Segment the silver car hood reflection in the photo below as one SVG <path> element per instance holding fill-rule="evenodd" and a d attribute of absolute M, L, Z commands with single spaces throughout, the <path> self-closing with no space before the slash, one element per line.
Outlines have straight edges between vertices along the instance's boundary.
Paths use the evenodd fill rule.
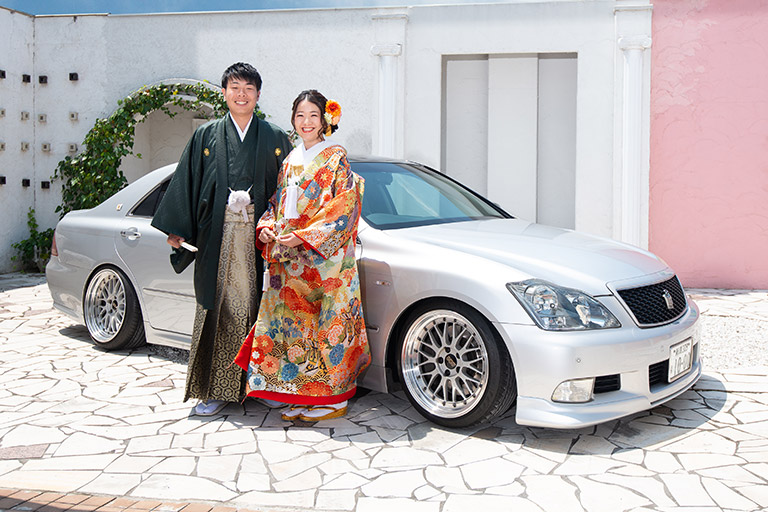
<path fill-rule="evenodd" d="M 669 268 L 662 260 L 651 253 L 630 245 L 565 229 L 537 224 L 518 219 L 491 219 L 388 230 L 387 234 L 393 237 L 450 251 L 456 251 L 478 257 L 478 265 L 486 264 L 490 260 L 520 272 L 522 280 L 528 278 L 541 278 L 558 285 L 575 288 L 593 295 L 605 295 L 611 293 L 605 284 L 661 272 Z M 436 251 L 425 248 L 431 258 L 442 258 Z"/>

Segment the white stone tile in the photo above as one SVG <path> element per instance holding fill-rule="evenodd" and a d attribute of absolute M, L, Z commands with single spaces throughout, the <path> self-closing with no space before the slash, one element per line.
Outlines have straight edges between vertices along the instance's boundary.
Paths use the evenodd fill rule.
<path fill-rule="evenodd" d="M 495 441 L 475 438 L 467 438 L 444 452 L 443 457 L 448 466 L 458 466 L 490 458 L 500 457 L 509 453 L 505 446 Z"/>
<path fill-rule="evenodd" d="M 286 432 L 283 428 L 261 428 L 253 430 L 253 433 L 259 442 L 260 441 L 286 442 L 288 439 Z"/>
<path fill-rule="evenodd" d="M 258 441 L 258 451 L 270 465 L 272 464 L 294 459 L 310 451 L 310 448 L 289 443 L 268 441 Z"/>
<path fill-rule="evenodd" d="M 24 446 L 38 444 L 60 443 L 67 437 L 59 428 L 42 427 L 27 425 L 20 425 L 12 428 L 9 432 L 2 436 L 0 443 L 0 448 L 5 448 L 15 446 Z"/>
<path fill-rule="evenodd" d="M 760 484 L 765 481 L 754 474 L 739 466 L 729 466 L 725 467 L 720 467 L 709 469 L 698 470 L 697 473 L 703 476 L 733 482 L 737 482 L 742 485 L 755 484 Z"/>
<path fill-rule="evenodd" d="M 82 493 L 103 494 L 121 496 L 125 495 L 141 483 L 141 476 L 137 474 L 109 474 L 104 473 L 77 491 Z"/>
<path fill-rule="evenodd" d="M 526 488 L 519 482 L 515 482 L 508 485 L 494 487 L 490 487 L 485 489 L 484 493 L 488 494 L 508 496 L 519 496 L 526 492 Z"/>
<path fill-rule="evenodd" d="M 360 497 L 355 512 L 391 512 L 395 510 L 398 512 L 440 512 L 440 502 L 435 502 L 415 501 L 403 498 L 388 498 Z M 461 512 L 468 512 L 464 510 Z"/>
<path fill-rule="evenodd" d="M 202 457 L 198 458 L 197 467 L 197 476 L 220 482 L 234 481 L 236 480 L 242 457 L 241 455 L 214 455 L 216 456 Z"/>
<path fill-rule="evenodd" d="M 270 477 L 266 474 L 248 473 L 241 471 L 238 476 L 236 488 L 241 493 L 253 491 L 269 491 L 271 487 Z"/>
<path fill-rule="evenodd" d="M 577 496 L 577 487 L 568 483 L 563 479 L 559 477 L 537 475 L 535 476 L 526 476 L 521 479 L 524 484 L 527 498 L 547 512 L 570 511 L 579 511 L 583 510 Z"/>
<path fill-rule="evenodd" d="M 289 460 L 282 462 L 270 464 L 269 469 L 275 478 L 279 481 L 285 480 L 301 473 L 310 468 L 313 468 L 331 460 L 331 455 L 327 453 L 316 453 L 310 452 Z"/>
<path fill-rule="evenodd" d="M 130 440 L 134 438 L 143 437 L 156 436 L 162 424 L 147 424 L 145 425 L 130 426 L 98 425 L 91 425 L 77 426 L 77 430 L 93 435 L 116 440 Z M 75 429 L 75 424 L 71 426 Z"/>
<path fill-rule="evenodd" d="M 65 456 L 40 459 L 31 459 L 24 464 L 24 470 L 101 470 L 109 466 L 114 460 L 118 458 L 118 454 L 104 454 L 101 455 Z"/>
<path fill-rule="evenodd" d="M 628 510 L 652 504 L 648 499 L 620 486 L 600 483 L 583 477 L 572 477 L 571 481 L 578 487 L 581 505 L 589 512 L 614 512 L 618 510 Z"/>
<path fill-rule="evenodd" d="M 353 472 L 356 468 L 349 462 L 345 460 L 333 459 L 318 466 L 318 468 L 323 474 L 330 475 L 348 473 Z"/>
<path fill-rule="evenodd" d="M 402 447 L 403 448 L 384 448 L 375 456 L 371 462 L 371 466 L 376 468 L 421 467 L 432 465 L 442 465 L 443 461 L 437 454 L 428 451 Z M 335 457 L 338 452 L 334 452 Z"/>
<path fill-rule="evenodd" d="M 370 457 L 364 451 L 359 448 L 355 446 L 347 446 L 349 447 L 337 450 L 333 452 L 333 456 L 337 458 L 347 460 L 367 459 Z"/>
<path fill-rule="evenodd" d="M 604 475 L 597 475 L 590 477 L 593 480 L 608 484 L 616 485 L 635 492 L 641 494 L 646 497 L 658 508 L 667 507 L 673 507 L 677 504 L 668 497 L 663 484 L 652 474 L 647 477 L 641 477 L 625 476 L 609 473 Z"/>
<path fill-rule="evenodd" d="M 268 474 L 268 470 L 262 456 L 257 453 L 245 454 L 242 459 L 240 471 L 249 473 Z"/>
<path fill-rule="evenodd" d="M 399 415 L 388 415 L 386 416 L 381 416 L 365 421 L 359 423 L 371 427 L 381 427 L 393 430 L 404 431 L 415 422 L 410 419 Z"/>
<path fill-rule="evenodd" d="M 17 460 L 0 460 L 0 475 L 19 469 L 23 465 Z"/>
<path fill-rule="evenodd" d="M 316 444 L 331 440 L 330 431 L 327 429 L 314 428 L 312 429 L 290 429 L 286 432 L 288 440 L 295 441 L 304 441 Z"/>
<path fill-rule="evenodd" d="M 423 476 L 423 470 L 414 470 L 410 471 L 396 471 L 383 474 L 371 482 L 361 487 L 361 491 L 367 496 L 376 497 L 410 497 L 416 489 L 426 484 L 426 481 Z"/>
<path fill-rule="evenodd" d="M 508 485 L 514 482 L 522 473 L 525 467 L 499 457 L 496 458 L 489 459 L 467 464 L 460 467 L 465 482 L 468 487 L 474 489 L 483 489 L 488 487 Z"/>
<path fill-rule="evenodd" d="M 290 478 L 274 483 L 273 488 L 280 493 L 294 491 L 314 490 L 322 485 L 322 477 L 319 471 L 315 468 L 310 469 Z"/>
<path fill-rule="evenodd" d="M 147 498 L 174 501 L 181 497 L 185 500 L 228 501 L 234 499 L 237 494 L 218 483 L 212 482 L 206 479 L 193 476 L 170 475 L 164 474 L 153 474 L 143 481 L 130 493 L 130 497 Z"/>
<path fill-rule="evenodd" d="M 551 472 L 558 464 L 550 459 L 545 458 L 525 449 L 521 449 L 506 455 L 503 458 L 522 466 L 533 470 L 538 473 L 547 474 Z"/>
<path fill-rule="evenodd" d="M 750 463 L 742 466 L 747 470 L 765 480 L 768 481 L 768 463 Z"/>
<path fill-rule="evenodd" d="M 70 436 L 62 442 L 56 452 L 56 456 L 79 455 L 122 452 L 124 448 L 123 442 L 108 439 L 84 433 L 78 432 Z"/>
<path fill-rule="evenodd" d="M 315 490 L 308 490 L 296 492 L 283 492 L 275 493 L 271 492 L 253 491 L 239 496 L 231 502 L 247 510 L 255 504 L 259 504 L 259 508 L 274 507 L 284 507 L 289 506 L 296 509 L 311 509 L 315 500 Z"/>
<path fill-rule="evenodd" d="M 630 449 L 628 450 L 619 450 L 613 453 L 610 457 L 616 460 L 619 460 L 633 464 L 642 464 L 645 455 L 643 451 L 639 449 Z"/>
<path fill-rule="evenodd" d="M 562 464 L 555 469 L 553 473 L 557 475 L 585 475 L 602 474 L 613 468 L 625 465 L 622 461 L 596 456 L 582 455 L 584 456 L 571 456 Z"/>
<path fill-rule="evenodd" d="M 149 469 L 156 465 L 164 460 L 162 457 L 148 457 L 144 456 L 136 457 L 126 455 L 122 455 L 104 469 L 104 472 L 113 473 L 138 474 L 142 474 L 149 471 Z"/>
<path fill-rule="evenodd" d="M 682 454 L 678 455 L 678 459 L 686 470 L 692 472 L 701 469 L 744 464 L 745 460 L 739 456 L 704 453 L 698 453 L 696 454 Z"/>
<path fill-rule="evenodd" d="M 739 488 L 739 492 L 749 499 L 756 503 L 764 509 L 768 506 L 768 486 L 764 485 L 748 486 Z"/>
<path fill-rule="evenodd" d="M 204 446 L 208 448 L 214 448 L 250 442 L 253 443 L 254 451 L 256 448 L 254 432 L 248 428 L 243 430 L 239 430 L 223 432 L 218 432 L 207 434 L 205 436 Z"/>
<path fill-rule="evenodd" d="M 326 490 L 358 489 L 369 482 L 369 480 L 358 475 L 354 474 L 344 474 L 338 477 L 337 477 L 322 485 L 321 489 Z"/>
<path fill-rule="evenodd" d="M 442 494 L 440 491 L 429 485 L 423 485 L 414 491 L 414 496 L 417 500 L 422 501 L 427 500 L 433 498 Z"/>
<path fill-rule="evenodd" d="M 170 434 L 164 434 L 160 435 L 131 438 L 126 449 L 126 453 L 133 454 L 137 453 L 158 451 L 170 448 L 174 436 Z"/>
<path fill-rule="evenodd" d="M 556 462 L 561 463 L 565 461 L 568 456 L 568 452 L 573 442 L 573 438 L 569 437 L 535 438 L 527 437 L 525 444 L 523 448 L 537 455 Z"/>
<path fill-rule="evenodd" d="M 356 503 L 356 490 L 320 490 L 318 492 L 314 507 L 317 510 L 346 510 L 351 511 L 355 509 Z"/>
<path fill-rule="evenodd" d="M 147 472 L 157 474 L 168 474 L 191 475 L 195 472 L 196 466 L 196 461 L 195 457 L 185 457 L 176 457 L 166 458 L 152 468 Z"/>
<path fill-rule="evenodd" d="M 681 506 L 716 506 L 710 497 L 702 485 L 699 476 L 692 474 L 663 474 L 659 476 L 663 481 L 676 502 Z"/>
<path fill-rule="evenodd" d="M 543 512 L 540 507 L 528 500 L 521 498 L 504 496 L 482 495 L 476 495 L 472 496 L 464 495 L 452 495 L 447 498 L 441 512 L 466 512 L 470 510 L 476 510 L 484 512 Z"/>
<path fill-rule="evenodd" d="M 426 468 L 425 473 L 425 477 L 429 483 L 447 493 L 472 493 L 466 486 L 460 468 L 437 466 L 431 466 Z"/>
<path fill-rule="evenodd" d="M 203 448 L 204 434 L 183 434 L 174 436 L 172 441 L 171 448 Z"/>
<path fill-rule="evenodd" d="M 645 454 L 644 466 L 652 472 L 661 473 L 673 473 L 678 470 L 682 469 L 682 467 L 677 460 L 672 454 L 668 453 L 650 451 Z"/>
<path fill-rule="evenodd" d="M 100 475 L 100 471 L 33 471 L 15 470 L 0 476 L 0 487 L 12 489 L 32 489 L 44 491 L 61 492 L 71 493 L 84 486 L 95 479 Z"/>
<path fill-rule="evenodd" d="M 412 447 L 416 449 L 432 451 L 442 453 L 466 439 L 467 439 L 467 432 L 462 433 L 460 432 L 448 430 L 430 423 L 421 423 L 423 424 L 413 425 L 407 430 L 412 441 Z"/>
<path fill-rule="evenodd" d="M 315 451 L 320 452 L 329 452 L 349 447 L 350 445 L 345 436 L 340 438 L 331 438 L 327 440 L 317 444 L 312 447 Z"/>
<path fill-rule="evenodd" d="M 743 510 L 752 510 L 757 508 L 756 504 L 730 488 L 716 479 L 708 478 L 702 478 L 702 483 L 705 489 L 718 506 L 724 509 Z"/>
<path fill-rule="evenodd" d="M 582 436 L 569 451 L 570 454 L 581 454 L 604 455 L 611 455 L 616 450 L 617 446 L 600 437 L 594 436 Z"/>

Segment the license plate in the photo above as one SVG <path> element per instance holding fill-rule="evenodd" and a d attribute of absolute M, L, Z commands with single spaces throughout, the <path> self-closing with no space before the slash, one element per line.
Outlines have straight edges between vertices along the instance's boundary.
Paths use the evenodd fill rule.
<path fill-rule="evenodd" d="M 672 382 L 687 372 L 691 368 L 692 362 L 692 339 L 689 339 L 670 347 L 670 352 L 668 376 L 668 382 Z"/>

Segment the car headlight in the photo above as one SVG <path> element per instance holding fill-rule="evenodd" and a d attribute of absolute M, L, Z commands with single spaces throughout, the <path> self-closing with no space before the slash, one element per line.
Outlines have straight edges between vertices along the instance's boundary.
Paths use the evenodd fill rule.
<path fill-rule="evenodd" d="M 595 299 L 584 293 L 574 289 L 560 287 L 546 281 L 537 279 L 531 279 L 525 281 L 507 284 L 507 288 L 515 296 L 538 326 L 545 330 L 563 331 L 570 330 L 583 330 L 621 327 L 620 323 L 610 311 Z"/>

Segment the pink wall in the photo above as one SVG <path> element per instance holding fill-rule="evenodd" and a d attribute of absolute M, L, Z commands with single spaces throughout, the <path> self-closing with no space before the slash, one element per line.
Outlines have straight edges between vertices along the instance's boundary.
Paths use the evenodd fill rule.
<path fill-rule="evenodd" d="M 666 260 L 679 275 L 685 287 L 768 289 L 768 0 L 654 0 L 651 96 L 650 182 L 650 249 Z"/>

